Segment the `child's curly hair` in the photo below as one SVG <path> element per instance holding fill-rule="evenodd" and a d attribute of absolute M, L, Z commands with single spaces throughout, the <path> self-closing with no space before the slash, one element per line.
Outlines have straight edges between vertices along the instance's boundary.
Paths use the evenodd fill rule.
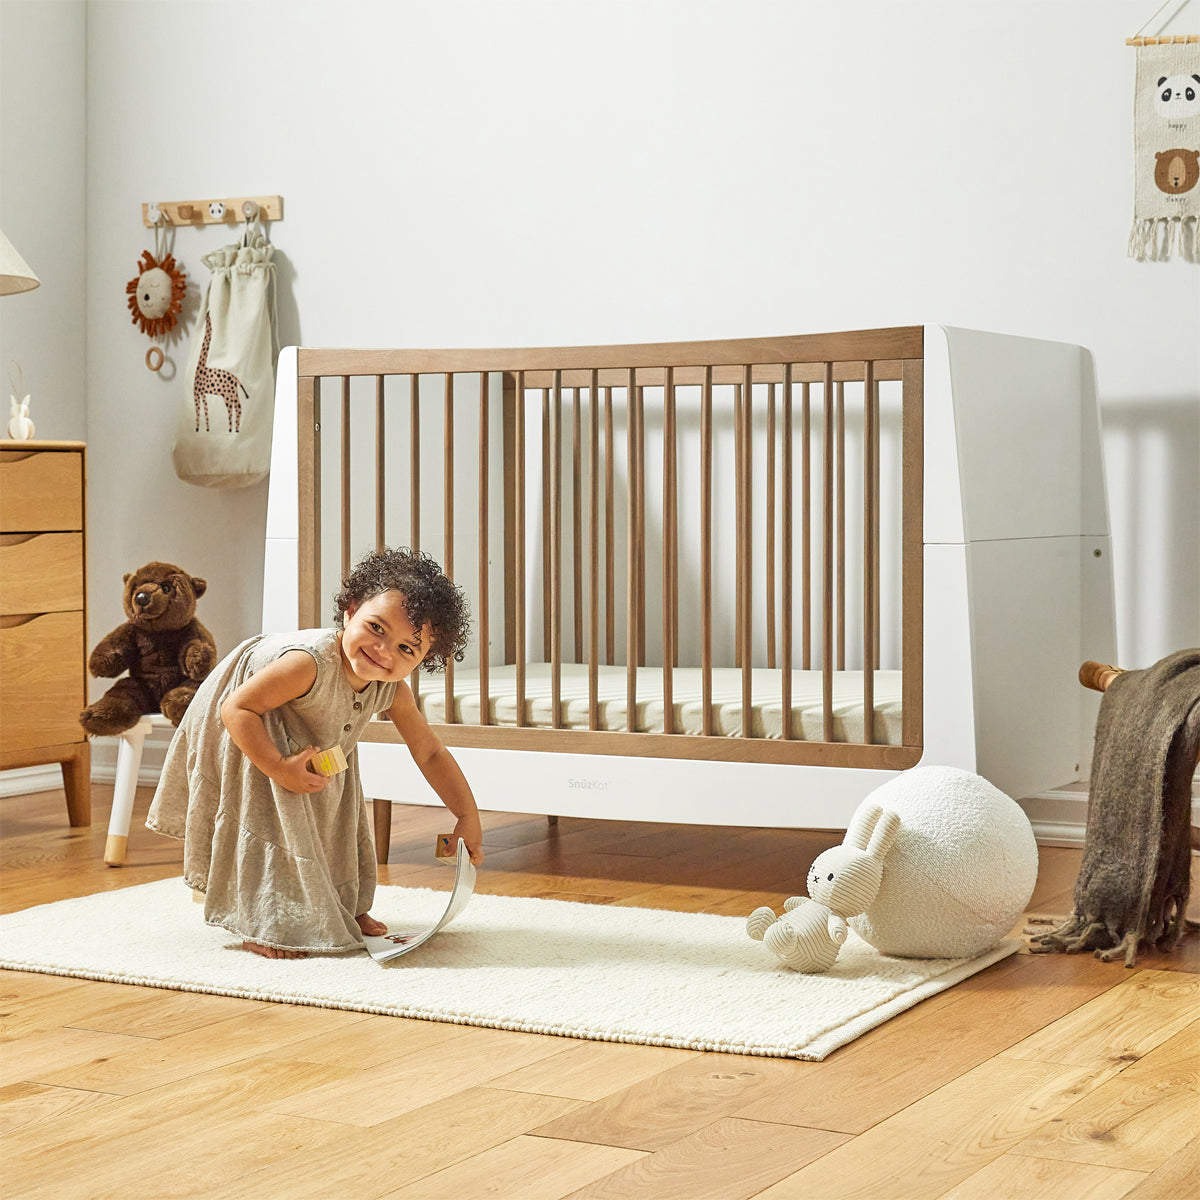
<path fill-rule="evenodd" d="M 340 590 L 334 597 L 337 624 L 341 625 L 347 610 L 389 590 L 395 590 L 403 595 L 405 614 L 418 632 L 428 623 L 433 629 L 433 642 L 420 667 L 431 673 L 444 670 L 447 660 L 462 662 L 470 631 L 470 611 L 465 593 L 448 579 L 437 562 L 429 555 L 419 551 L 384 548 L 364 556 L 343 582 Z"/>

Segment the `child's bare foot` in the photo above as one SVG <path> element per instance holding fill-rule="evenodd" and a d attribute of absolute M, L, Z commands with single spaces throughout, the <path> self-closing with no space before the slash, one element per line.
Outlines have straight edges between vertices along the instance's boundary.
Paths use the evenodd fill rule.
<path fill-rule="evenodd" d="M 278 959 L 298 959 L 307 957 L 307 953 L 303 951 L 285 950 L 248 941 L 243 941 L 242 948 L 267 958 Z"/>
<path fill-rule="evenodd" d="M 367 913 L 357 916 L 356 920 L 364 936 L 381 936 L 387 933 L 387 926 Z"/>

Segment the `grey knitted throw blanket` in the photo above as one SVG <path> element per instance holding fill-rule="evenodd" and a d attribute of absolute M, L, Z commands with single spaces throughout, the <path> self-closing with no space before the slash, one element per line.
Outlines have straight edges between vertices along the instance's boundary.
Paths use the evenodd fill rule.
<path fill-rule="evenodd" d="M 1182 935 L 1190 883 L 1191 782 L 1200 750 L 1200 647 L 1173 653 L 1147 669 L 1125 671 L 1114 678 L 1103 695 L 1096 726 L 1087 828 L 1080 873 L 1075 887 L 1073 914 L 1055 931 L 1034 936 L 1030 948 L 1034 953 L 1092 951 L 1106 961 L 1123 956 L 1127 967 L 1135 966 L 1139 943 L 1145 942 L 1169 951 Z"/>

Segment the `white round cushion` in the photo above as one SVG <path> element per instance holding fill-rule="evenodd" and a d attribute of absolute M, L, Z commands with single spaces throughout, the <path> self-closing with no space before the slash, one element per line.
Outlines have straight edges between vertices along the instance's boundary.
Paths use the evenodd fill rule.
<path fill-rule="evenodd" d="M 1007 935 L 1027 906 L 1037 878 L 1038 848 L 1028 819 L 1018 804 L 982 777 L 957 768 L 932 766 L 911 769 L 875 790 L 863 803 L 876 803 L 899 814 L 902 828 L 885 859 L 880 892 L 865 913 L 848 921 L 857 933 L 882 953 L 906 957 L 968 957 L 983 952 Z"/>

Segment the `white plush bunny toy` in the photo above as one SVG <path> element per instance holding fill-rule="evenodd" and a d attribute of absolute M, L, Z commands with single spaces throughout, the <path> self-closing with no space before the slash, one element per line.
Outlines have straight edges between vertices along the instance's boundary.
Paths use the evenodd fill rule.
<path fill-rule="evenodd" d="M 11 414 L 8 426 L 9 437 L 14 440 L 27 440 L 33 438 L 35 431 L 34 423 L 29 416 L 30 395 L 26 395 L 20 402 L 14 394 L 10 394 L 10 400 Z"/>
<path fill-rule="evenodd" d="M 762 941 L 788 967 L 804 973 L 820 973 L 831 969 L 848 934 L 847 918 L 862 914 L 877 897 L 883 875 L 885 857 L 900 830 L 900 815 L 867 801 L 853 815 L 843 843 L 820 854 L 809 869 L 807 880 L 808 896 L 791 897 L 784 903 L 785 914 L 777 919 L 771 907 L 759 907 L 746 919 L 749 937 Z"/>

